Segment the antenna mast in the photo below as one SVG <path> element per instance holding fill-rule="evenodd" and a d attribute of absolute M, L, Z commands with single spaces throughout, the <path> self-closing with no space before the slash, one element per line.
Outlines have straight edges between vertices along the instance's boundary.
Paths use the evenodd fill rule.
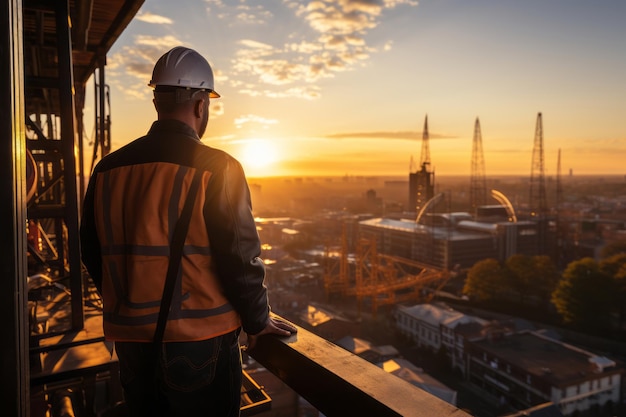
<path fill-rule="evenodd" d="M 562 184 L 561 161 L 561 150 L 559 147 L 558 152 L 557 167 L 556 190 L 556 212 L 558 217 L 561 207 L 563 190 L 562 189 Z"/>

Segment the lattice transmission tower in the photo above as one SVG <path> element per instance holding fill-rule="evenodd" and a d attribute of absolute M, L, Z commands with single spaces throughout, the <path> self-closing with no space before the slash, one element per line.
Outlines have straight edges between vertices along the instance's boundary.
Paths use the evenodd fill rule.
<path fill-rule="evenodd" d="M 544 155 L 543 138 L 542 115 L 539 111 L 537 119 L 532 158 L 529 199 L 529 212 L 531 217 L 544 217 L 547 213 L 547 202 L 545 182 L 545 168 Z"/>
<path fill-rule="evenodd" d="M 479 118 L 477 117 L 475 121 L 474 133 L 471 158 L 470 195 L 470 207 L 475 212 L 477 207 L 486 204 L 487 198 L 486 176 L 485 171 L 485 164 L 482 143 L 481 127 L 480 126 Z"/>
<path fill-rule="evenodd" d="M 554 221 L 556 225 L 556 236 L 555 257 L 557 264 L 559 267 L 563 266 L 563 261 L 565 258 L 564 247 L 565 249 L 565 237 L 564 224 L 562 224 L 560 215 L 563 195 L 561 165 L 561 150 L 559 147 L 558 152 L 557 166 L 556 187 L 556 191 L 555 212 Z"/>
<path fill-rule="evenodd" d="M 561 150 L 559 147 L 558 151 L 557 166 L 556 189 L 556 199 L 555 208 L 557 216 L 558 217 L 561 208 L 563 192 L 562 185 L 561 161 Z"/>

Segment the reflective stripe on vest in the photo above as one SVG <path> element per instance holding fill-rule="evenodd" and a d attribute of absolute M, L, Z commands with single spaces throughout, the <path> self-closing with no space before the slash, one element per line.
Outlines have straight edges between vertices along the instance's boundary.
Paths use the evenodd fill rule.
<path fill-rule="evenodd" d="M 170 163 L 158 162 L 120 167 L 97 174 L 96 182 L 95 211 L 97 230 L 101 246 L 103 265 L 104 330 L 108 339 L 118 340 L 150 341 L 154 333 L 168 264 L 169 244 L 196 169 Z M 203 212 L 205 197 L 203 192 L 199 192 L 193 209 L 190 228 L 184 246 L 179 278 L 175 287 L 164 341 L 201 340 L 229 332 L 240 326 L 239 317 L 225 298 L 220 284 L 215 274 Z M 205 188 L 211 174 L 205 171 L 202 178 L 201 190 Z"/>

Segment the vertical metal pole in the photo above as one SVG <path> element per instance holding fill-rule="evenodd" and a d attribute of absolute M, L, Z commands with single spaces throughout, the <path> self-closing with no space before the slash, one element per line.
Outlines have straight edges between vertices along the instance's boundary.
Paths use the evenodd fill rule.
<path fill-rule="evenodd" d="M 110 150 L 110 146 L 106 131 L 106 126 L 105 89 L 105 64 L 106 58 L 102 56 L 99 57 L 98 67 L 99 101 L 98 105 L 99 109 L 99 124 L 101 152 L 101 157 L 106 156 Z"/>
<path fill-rule="evenodd" d="M 4 322 L 0 346 L 0 400 L 3 415 L 26 417 L 30 415 L 29 394 L 30 379 L 28 353 L 27 276 L 26 247 L 26 153 L 24 107 L 24 96 L 22 26 L 22 0 L 7 0 L 0 3 L 0 228 L 2 235 L 0 242 L 0 280 L 2 287 L 0 294 L 0 316 Z"/>
<path fill-rule="evenodd" d="M 98 153 L 98 149 L 100 141 L 100 133 L 98 128 L 99 112 L 98 101 L 99 103 L 98 94 L 98 82 L 94 71 L 93 77 L 94 85 L 94 140 L 92 157 L 89 174 L 91 174 L 95 166 Z"/>
<path fill-rule="evenodd" d="M 61 111 L 61 144 L 64 166 L 65 208 L 65 221 L 67 229 L 68 259 L 70 275 L 71 304 L 72 312 L 72 330 L 81 330 L 84 324 L 83 299 L 83 285 L 80 256 L 80 249 L 78 228 L 79 222 L 79 215 L 77 201 L 76 172 L 75 155 L 74 151 L 75 146 L 74 100 L 73 91 L 74 85 L 73 76 L 71 37 L 69 23 L 69 0 L 55 2 L 57 7 L 55 11 L 57 35 L 59 70 L 59 92 Z"/>
<path fill-rule="evenodd" d="M 84 155 L 84 146 L 83 142 L 84 138 L 83 134 L 84 130 L 83 113 L 84 115 L 85 97 L 86 89 L 84 84 L 75 85 L 76 91 L 76 116 L 78 140 L 78 192 L 79 190 L 78 199 L 79 207 L 82 206 L 83 197 L 85 192 L 85 188 Z"/>

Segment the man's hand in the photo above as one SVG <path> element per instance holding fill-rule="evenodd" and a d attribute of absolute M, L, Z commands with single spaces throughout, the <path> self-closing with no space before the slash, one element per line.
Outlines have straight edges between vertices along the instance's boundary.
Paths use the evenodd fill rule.
<path fill-rule="evenodd" d="M 275 334 L 281 336 L 289 336 L 292 334 L 297 332 L 297 328 L 294 326 L 287 322 L 270 317 L 266 326 L 262 331 L 255 335 L 247 335 L 247 343 L 246 350 L 252 350 L 256 344 L 258 337 L 268 334 Z"/>

